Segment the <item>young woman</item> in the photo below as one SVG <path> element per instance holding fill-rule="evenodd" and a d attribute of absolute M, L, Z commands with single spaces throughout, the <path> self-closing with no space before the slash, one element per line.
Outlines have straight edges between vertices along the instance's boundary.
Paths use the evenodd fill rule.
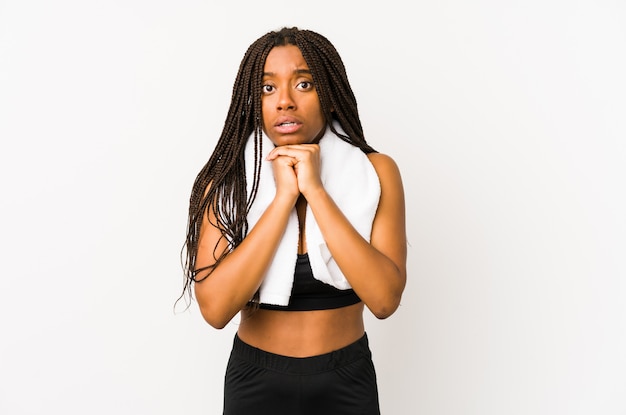
<path fill-rule="evenodd" d="M 188 236 L 186 242 L 186 279 L 184 292 L 191 296 L 193 291 L 203 317 L 213 328 L 223 328 L 240 312 L 240 322 L 225 377 L 224 414 L 379 414 L 377 383 L 363 320 L 364 306 L 380 319 L 388 318 L 398 307 L 406 282 L 406 243 L 404 195 L 400 172 L 392 159 L 369 146 L 364 137 L 355 99 L 341 59 L 333 45 L 325 37 L 313 31 L 285 28 L 262 36 L 250 46 L 241 62 L 223 132 L 211 157 L 196 178 L 190 200 Z"/>

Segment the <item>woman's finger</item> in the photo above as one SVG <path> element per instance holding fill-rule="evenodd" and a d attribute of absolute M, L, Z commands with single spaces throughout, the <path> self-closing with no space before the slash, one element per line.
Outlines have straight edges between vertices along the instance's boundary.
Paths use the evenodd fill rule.
<path fill-rule="evenodd" d="M 267 160 L 272 160 L 279 156 L 286 156 L 291 157 L 299 161 L 309 157 L 314 154 L 319 153 L 319 145 L 288 145 L 286 146 L 280 146 L 273 149 L 267 156 Z"/>

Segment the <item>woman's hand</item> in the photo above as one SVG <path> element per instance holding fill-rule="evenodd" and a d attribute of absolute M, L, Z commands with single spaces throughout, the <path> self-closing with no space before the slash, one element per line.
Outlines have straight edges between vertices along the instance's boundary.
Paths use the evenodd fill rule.
<path fill-rule="evenodd" d="M 276 185 L 276 196 L 284 196 L 289 199 L 294 201 L 298 198 L 300 193 L 295 169 L 294 168 L 294 159 L 288 156 L 278 156 L 271 159 L 273 172 Z"/>
<path fill-rule="evenodd" d="M 268 154 L 267 159 L 273 162 L 274 173 L 277 185 L 277 193 L 279 190 L 279 186 L 289 186 L 295 177 L 298 193 L 304 194 L 305 198 L 309 195 L 323 187 L 320 176 L 320 158 L 319 145 L 315 144 L 301 144 L 299 145 L 289 145 L 276 147 Z M 291 169 L 291 173 L 294 177 L 290 177 L 288 169 Z"/>

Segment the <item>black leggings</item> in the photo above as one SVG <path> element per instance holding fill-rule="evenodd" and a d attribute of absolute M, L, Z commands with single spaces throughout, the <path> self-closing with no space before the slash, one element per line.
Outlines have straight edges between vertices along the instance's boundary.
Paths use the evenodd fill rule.
<path fill-rule="evenodd" d="M 224 415 L 361 415 L 380 415 L 375 371 L 366 334 L 357 341 L 341 349 L 317 356 L 302 358 L 288 357 L 267 352 L 246 344 L 236 334 L 225 377 L 224 402 Z"/>

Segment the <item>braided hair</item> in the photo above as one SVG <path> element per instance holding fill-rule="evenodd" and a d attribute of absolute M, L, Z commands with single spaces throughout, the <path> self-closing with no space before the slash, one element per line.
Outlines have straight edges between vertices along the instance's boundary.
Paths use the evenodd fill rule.
<path fill-rule="evenodd" d="M 181 253 L 185 275 L 182 297 L 192 298 L 192 284 L 210 276 L 211 271 L 220 264 L 227 254 L 240 244 L 248 231 L 247 217 L 248 209 L 254 200 L 258 186 L 261 161 L 262 123 L 261 104 L 263 71 L 266 59 L 271 49 L 277 46 L 294 45 L 299 48 L 310 69 L 326 122 L 337 136 L 367 153 L 376 152 L 365 140 L 357 108 L 357 103 L 349 82 L 342 59 L 335 48 L 327 38 L 313 31 L 287 27 L 267 33 L 250 45 L 241 61 L 233 87 L 230 105 L 221 135 L 212 154 L 195 179 L 190 198 L 186 240 Z M 208 208 L 213 214 L 216 223 L 210 223 L 220 230 L 229 248 L 221 253 L 213 252 L 215 263 L 204 268 L 196 268 L 200 230 L 204 216 L 208 214 Z M 244 150 L 249 137 L 255 140 L 255 160 L 253 180 L 251 194 L 247 194 L 247 189 L 244 158 Z M 345 134 L 338 132 L 333 125 L 333 120 L 339 123 Z M 196 280 L 196 274 L 208 270 L 208 275 Z"/>

